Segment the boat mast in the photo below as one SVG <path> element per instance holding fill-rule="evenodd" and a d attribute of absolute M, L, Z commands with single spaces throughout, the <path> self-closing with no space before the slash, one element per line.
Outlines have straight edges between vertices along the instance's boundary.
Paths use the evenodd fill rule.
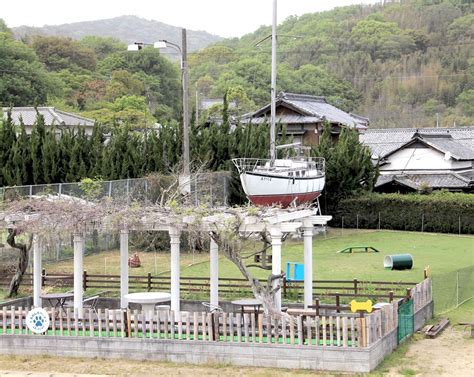
<path fill-rule="evenodd" d="M 276 126 L 275 122 L 276 112 L 276 81 L 277 73 L 276 68 L 277 58 L 276 54 L 277 42 L 277 36 L 276 32 L 277 26 L 277 0 L 273 0 L 273 12 L 272 35 L 272 57 L 271 90 L 271 116 L 270 139 L 270 166 L 274 167 L 274 163 L 276 158 L 276 142 L 275 144 L 276 137 L 275 132 Z"/>

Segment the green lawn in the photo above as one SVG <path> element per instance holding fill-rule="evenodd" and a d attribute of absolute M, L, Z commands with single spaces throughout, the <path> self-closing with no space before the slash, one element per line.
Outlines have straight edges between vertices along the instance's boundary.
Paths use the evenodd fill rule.
<path fill-rule="evenodd" d="M 391 231 L 344 231 L 343 236 L 339 230 L 331 230 L 328 236 L 316 236 L 313 242 L 313 279 L 347 279 L 401 281 L 421 281 L 423 277 L 423 269 L 429 265 L 433 275 L 448 273 L 474 264 L 474 237 L 439 234 Z M 119 250 L 86 256 L 84 260 L 84 268 L 90 274 L 120 274 Z M 170 268 L 170 253 L 145 253 L 132 248 L 129 254 L 138 251 L 142 262 L 142 267 L 129 270 L 131 275 L 161 274 L 168 275 Z M 209 277 L 209 253 L 188 253 L 181 254 L 181 276 Z M 388 271 L 383 268 L 384 255 L 408 253 L 414 257 L 414 269 L 405 271 Z M 303 263 L 303 243 L 289 240 L 282 245 L 282 268 L 285 269 L 287 261 Z M 219 264 L 219 277 L 242 277 L 237 268 L 221 254 Z M 69 260 L 56 263 L 44 263 L 43 266 L 47 272 L 73 272 L 73 260 Z M 381 253 L 368 253 L 338 254 L 337 251 L 352 245 L 366 245 L 375 247 Z M 246 245 L 246 255 L 260 248 L 260 243 L 249 241 Z M 268 277 L 268 271 L 253 267 L 255 275 L 262 278 Z"/>
<path fill-rule="evenodd" d="M 351 233 L 346 235 L 331 237 L 317 236 L 313 242 L 313 276 L 314 280 L 335 279 L 348 279 L 398 281 L 422 281 L 424 268 L 429 265 L 433 275 L 441 274 L 474 265 L 474 237 L 463 237 L 440 234 L 401 232 L 379 231 Z M 414 260 L 414 269 L 405 271 L 388 271 L 383 268 L 383 260 L 385 255 L 408 253 L 412 255 Z M 286 261 L 303 263 L 303 247 L 302 242 L 288 242 L 283 244 L 282 253 L 282 268 L 286 269 Z M 219 277 L 241 277 L 240 273 L 232 263 L 221 257 L 219 267 Z M 366 245 L 375 247 L 381 253 L 368 253 L 338 254 L 337 251 L 352 245 Z M 188 276 L 209 276 L 209 263 L 202 263 L 186 269 L 182 274 Z M 255 275 L 265 278 L 269 272 L 254 267 Z"/>

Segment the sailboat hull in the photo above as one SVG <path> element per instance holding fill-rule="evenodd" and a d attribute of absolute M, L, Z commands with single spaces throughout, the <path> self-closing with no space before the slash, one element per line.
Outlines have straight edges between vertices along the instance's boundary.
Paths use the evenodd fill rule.
<path fill-rule="evenodd" d="M 288 177 L 275 175 L 261 174 L 250 172 L 241 172 L 240 177 L 243 188 L 250 201 L 254 204 L 264 206 L 280 205 L 287 208 L 293 201 L 296 205 L 314 201 L 321 193 L 324 187 L 325 180 L 324 176 L 312 177 Z"/>

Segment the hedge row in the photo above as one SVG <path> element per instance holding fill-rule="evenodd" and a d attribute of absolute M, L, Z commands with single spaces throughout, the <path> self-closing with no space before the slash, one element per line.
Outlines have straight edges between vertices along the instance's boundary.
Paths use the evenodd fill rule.
<path fill-rule="evenodd" d="M 332 226 L 342 226 L 350 228 L 387 229 L 432 232 L 474 234 L 474 194 L 442 192 L 437 192 L 429 195 L 413 194 L 381 194 L 373 193 L 358 197 L 342 200 L 339 205 L 332 222 Z"/>

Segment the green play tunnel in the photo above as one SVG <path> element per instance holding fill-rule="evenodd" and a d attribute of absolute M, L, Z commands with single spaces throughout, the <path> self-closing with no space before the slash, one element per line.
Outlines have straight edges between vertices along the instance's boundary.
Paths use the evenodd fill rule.
<path fill-rule="evenodd" d="M 395 270 L 400 270 L 411 269 L 413 266 L 413 259 L 412 255 L 408 254 L 400 254 L 396 255 L 389 255 L 384 258 L 384 266 L 386 269 Z"/>

